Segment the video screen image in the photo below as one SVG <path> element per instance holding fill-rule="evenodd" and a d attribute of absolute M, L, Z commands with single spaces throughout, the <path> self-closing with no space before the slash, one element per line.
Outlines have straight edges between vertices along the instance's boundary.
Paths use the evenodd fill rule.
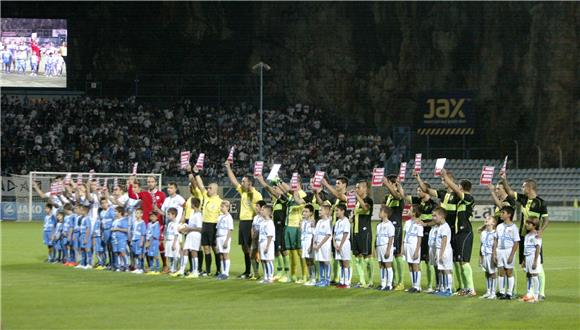
<path fill-rule="evenodd" d="M 68 61 L 67 42 L 67 20 L 63 19 L 6 18 L 1 18 L 0 31 L 0 56 L 2 64 L 0 76 L 0 87 L 29 87 L 40 88 L 44 87 L 55 88 L 65 88 L 67 84 L 67 65 Z"/>

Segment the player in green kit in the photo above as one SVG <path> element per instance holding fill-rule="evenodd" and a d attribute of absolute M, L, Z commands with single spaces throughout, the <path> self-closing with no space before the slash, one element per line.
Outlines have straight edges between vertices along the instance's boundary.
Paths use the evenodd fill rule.
<path fill-rule="evenodd" d="M 395 228 L 394 253 L 394 260 L 393 264 L 394 268 L 394 277 L 393 282 L 394 290 L 399 291 L 404 290 L 403 278 L 405 261 L 404 263 L 401 247 L 402 247 L 403 221 L 402 216 L 404 208 L 404 193 L 400 184 L 397 179 L 399 179 L 397 175 L 392 174 L 383 179 L 384 186 L 388 189 L 388 193 L 385 197 L 383 204 L 392 209 L 393 213 L 390 219 Z"/>
<path fill-rule="evenodd" d="M 454 265 L 454 269 L 458 270 L 464 289 L 457 294 L 470 297 L 477 296 L 474 287 L 472 269 L 470 264 L 473 242 L 473 231 L 471 223 L 475 201 L 471 193 L 471 182 L 468 180 L 460 180 L 459 186 L 454 182 L 452 177 L 447 174 L 444 168 L 441 173 L 443 179 L 456 195 L 459 199 L 455 222 L 452 228 L 452 242 Z"/>
<path fill-rule="evenodd" d="M 354 257 L 354 261 L 355 267 L 359 276 L 359 282 L 355 287 L 369 288 L 373 286 L 373 264 L 370 258 L 372 254 L 372 238 L 371 219 L 373 208 L 373 199 L 368 195 L 369 187 L 369 182 L 362 180 L 355 185 L 357 202 L 354 211 L 354 215 L 352 245 L 352 250 Z"/>

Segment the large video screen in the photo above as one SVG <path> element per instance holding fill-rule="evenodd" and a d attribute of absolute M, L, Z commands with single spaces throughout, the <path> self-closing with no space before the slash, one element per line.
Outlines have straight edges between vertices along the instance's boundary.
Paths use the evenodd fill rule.
<path fill-rule="evenodd" d="M 67 86 L 67 65 L 68 61 L 67 42 L 67 21 L 63 19 L 2 18 L 1 18 L 0 35 L 0 57 L 2 65 L 0 76 L 0 87 L 37 87 L 63 88 Z"/>

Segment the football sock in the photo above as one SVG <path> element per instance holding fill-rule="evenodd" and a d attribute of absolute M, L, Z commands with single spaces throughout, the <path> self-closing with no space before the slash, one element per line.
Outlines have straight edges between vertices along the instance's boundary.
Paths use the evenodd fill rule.
<path fill-rule="evenodd" d="M 333 260 L 332 265 L 332 270 L 333 280 L 334 282 L 338 282 L 339 272 L 339 263 L 337 260 Z"/>
<path fill-rule="evenodd" d="M 456 262 L 455 262 L 453 264 L 453 276 L 456 282 L 456 285 L 457 289 L 463 289 L 464 287 L 462 281 L 462 271 L 461 264 Z"/>
<path fill-rule="evenodd" d="M 211 273 L 212 257 L 211 252 L 206 254 L 205 255 L 206 273 L 209 275 Z"/>
<path fill-rule="evenodd" d="M 533 290 L 533 295 L 536 300 L 539 298 L 540 293 L 541 281 L 539 277 L 540 276 L 532 276 L 531 278 Z"/>
<path fill-rule="evenodd" d="M 245 267 L 244 274 L 248 274 L 250 273 L 250 269 L 251 261 L 250 254 L 246 252 L 244 252 L 244 263 Z"/>
<path fill-rule="evenodd" d="M 505 294 L 505 289 L 506 285 L 505 278 L 504 276 L 499 275 L 497 279 L 498 280 L 499 288 L 499 293 L 501 294 Z"/>
<path fill-rule="evenodd" d="M 220 256 L 218 252 L 214 252 L 215 266 L 216 264 L 216 271 L 218 274 L 221 273 L 221 269 Z"/>
<path fill-rule="evenodd" d="M 470 264 L 468 263 L 463 263 L 462 266 L 464 277 L 464 281 L 465 287 L 473 290 L 474 289 L 473 280 L 472 269 Z"/>
<path fill-rule="evenodd" d="M 402 257 L 403 256 L 399 256 L 395 258 L 396 272 L 398 274 L 396 282 L 396 285 L 402 284 L 404 279 L 403 276 L 404 261 Z"/>
<path fill-rule="evenodd" d="M 511 296 L 513 293 L 514 281 L 514 277 L 512 276 L 507 278 L 508 284 L 507 294 Z"/>
<path fill-rule="evenodd" d="M 301 252 L 299 249 L 297 252 L 301 267 L 302 273 L 302 279 L 305 280 L 306 280 L 309 275 L 309 269 L 305 259 L 301 257 Z"/>
<path fill-rule="evenodd" d="M 545 296 L 545 286 L 546 280 L 545 273 L 543 267 L 542 268 L 537 276 L 539 281 L 539 295 L 541 296 Z"/>
<path fill-rule="evenodd" d="M 366 277 L 364 271 L 363 265 L 363 261 L 361 257 L 356 257 L 354 261 L 356 270 L 359 277 L 359 283 L 361 283 L 364 287 L 366 284 Z"/>
<path fill-rule="evenodd" d="M 198 251 L 197 256 L 197 270 L 200 274 L 202 271 L 203 267 L 203 263 L 205 256 L 203 252 L 204 251 Z"/>
<path fill-rule="evenodd" d="M 380 270 L 381 288 L 382 288 L 386 287 L 387 279 L 386 268 L 382 268 L 381 266 Z"/>
<path fill-rule="evenodd" d="M 372 284 L 373 283 L 374 271 L 374 265 L 370 258 L 366 258 L 362 257 L 364 258 L 362 259 L 366 265 L 366 270 L 367 282 L 368 284 Z"/>
<path fill-rule="evenodd" d="M 284 275 L 287 277 L 290 269 L 290 263 L 289 256 L 287 255 L 283 255 L 282 259 L 283 261 L 284 271 Z"/>

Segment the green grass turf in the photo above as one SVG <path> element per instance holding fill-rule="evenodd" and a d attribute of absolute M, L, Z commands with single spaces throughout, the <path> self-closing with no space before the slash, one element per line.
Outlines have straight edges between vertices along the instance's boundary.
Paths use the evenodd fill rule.
<path fill-rule="evenodd" d="M 150 276 L 90 270 L 80 270 L 44 263 L 45 249 L 41 241 L 41 223 L 1 223 L 2 329 L 30 328 L 37 329 L 44 328 L 280 328 L 489 328 L 580 328 L 579 256 L 580 224 L 553 223 L 545 235 L 547 301 L 539 304 L 528 304 L 515 301 L 488 301 L 475 298 L 455 297 L 444 298 L 425 294 L 409 294 L 402 292 L 380 292 L 362 289 L 339 290 L 335 288 L 318 288 L 289 284 L 261 285 L 252 281 L 232 279 L 227 281 L 217 281 L 213 279 L 178 279 L 165 276 Z M 471 258 L 476 288 L 480 295 L 484 290 L 484 276 L 477 264 L 477 258 Z M 240 249 L 236 247 L 233 251 L 232 273 L 234 278 L 242 270 L 243 263 Z M 520 269 L 518 275 L 519 293 L 525 289 L 525 276 Z M 409 275 L 405 272 L 405 281 L 409 283 Z M 474 246 L 474 255 L 479 251 Z"/>

